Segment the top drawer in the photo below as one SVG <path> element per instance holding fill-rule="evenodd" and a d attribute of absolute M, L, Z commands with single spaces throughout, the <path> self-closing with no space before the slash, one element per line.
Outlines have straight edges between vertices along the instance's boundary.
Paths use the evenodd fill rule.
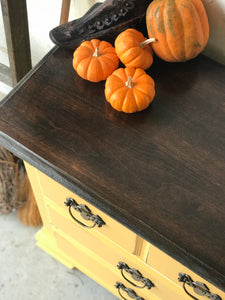
<path fill-rule="evenodd" d="M 136 234 L 107 215 L 97 208 L 75 194 L 70 191 L 66 188 L 58 183 L 48 176 L 39 171 L 38 170 L 38 175 L 42 192 L 47 198 L 55 203 L 63 209 L 65 216 L 70 217 L 74 222 L 76 224 L 91 233 L 101 235 L 105 238 L 107 238 L 126 250 L 130 253 L 136 254 L 137 250 L 136 247 L 140 248 L 140 238 Z M 96 226 L 93 228 L 86 228 L 81 224 L 77 223 L 73 218 L 77 219 L 79 223 L 80 222 L 88 226 L 94 225 L 94 222 L 90 220 L 88 221 L 84 219 L 80 212 L 76 211 L 73 207 L 69 208 L 65 204 L 67 197 L 75 200 L 77 204 L 87 206 L 90 210 L 93 215 L 98 216 L 103 220 L 105 224 L 101 227 Z M 71 216 L 70 211 L 73 216 Z"/>

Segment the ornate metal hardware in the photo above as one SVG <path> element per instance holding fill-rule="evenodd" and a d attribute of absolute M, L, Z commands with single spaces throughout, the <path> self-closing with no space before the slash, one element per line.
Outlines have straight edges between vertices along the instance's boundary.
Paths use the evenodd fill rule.
<path fill-rule="evenodd" d="M 135 291 L 129 288 L 127 288 L 122 284 L 124 283 L 118 282 L 117 281 L 115 286 L 118 290 L 119 294 L 123 300 L 124 299 L 127 300 L 127 298 L 126 298 L 121 294 L 121 290 L 122 290 L 127 293 L 128 296 L 133 299 L 140 300 L 145 300 L 145 299 L 137 295 Z"/>
<path fill-rule="evenodd" d="M 121 273 L 124 279 L 134 286 L 139 288 L 143 288 L 148 287 L 146 288 L 150 289 L 155 286 L 154 285 L 151 280 L 147 279 L 149 278 L 144 278 L 140 272 L 137 269 L 131 268 L 125 263 L 123 262 L 119 262 L 117 266 L 118 269 L 121 270 Z M 130 274 L 132 278 L 136 281 L 143 283 L 143 285 L 137 285 L 131 281 L 124 275 L 124 271 L 125 271 L 129 274 Z"/>
<path fill-rule="evenodd" d="M 222 298 L 218 295 L 210 292 L 209 288 L 203 283 L 196 281 L 195 283 L 190 276 L 184 273 L 179 273 L 178 281 L 183 282 L 183 287 L 185 292 L 192 298 L 196 300 L 200 300 L 199 299 L 190 294 L 187 290 L 185 284 L 186 284 L 192 287 L 195 293 L 201 296 L 207 296 L 209 299 L 214 300 L 222 300 Z"/>
<path fill-rule="evenodd" d="M 87 206 L 82 204 L 78 204 L 73 198 L 66 198 L 66 202 L 63 203 L 68 207 L 69 207 L 69 212 L 72 218 L 78 223 L 83 226 L 87 228 L 93 228 L 97 225 L 98 227 L 102 227 L 105 223 L 98 215 L 94 215 L 91 211 Z M 72 212 L 72 208 L 80 213 L 82 218 L 88 221 L 90 221 L 94 222 L 94 224 L 90 226 L 87 225 L 82 222 L 75 217 Z"/>

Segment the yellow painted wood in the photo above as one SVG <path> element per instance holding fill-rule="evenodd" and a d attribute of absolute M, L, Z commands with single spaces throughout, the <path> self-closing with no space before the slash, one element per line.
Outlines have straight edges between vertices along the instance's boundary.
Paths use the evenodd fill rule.
<path fill-rule="evenodd" d="M 115 243 L 111 242 L 107 239 L 103 238 L 98 239 L 87 231 L 73 223 L 73 221 L 67 219 L 58 211 L 47 205 L 49 212 L 50 219 L 52 224 L 56 230 L 60 231 L 62 236 L 69 236 L 71 239 L 71 243 L 79 243 L 100 257 L 105 260 L 106 263 L 111 264 L 114 268 L 119 261 L 119 257 L 123 257 L 130 256 L 137 260 L 140 265 L 144 263 L 141 258 L 131 254 L 124 249 L 120 247 Z"/>
<path fill-rule="evenodd" d="M 139 236 L 137 235 L 136 237 L 135 248 L 133 253 L 134 255 L 139 257 L 141 259 L 146 262 L 148 255 L 150 247 L 150 243 L 149 243 Z"/>
<path fill-rule="evenodd" d="M 181 271 L 181 273 L 185 273 L 191 276 L 192 280 L 197 281 L 204 283 L 205 283 L 212 293 L 218 294 L 222 299 L 225 299 L 225 293 L 220 290 L 208 282 L 204 279 L 193 272 L 174 259 L 169 256 L 156 247 L 152 246 L 151 245 L 147 261 L 148 265 L 150 266 L 172 281 L 178 286 L 182 289 L 182 285 L 183 284 L 178 281 L 178 275 Z M 204 296 L 200 296 L 194 293 L 193 294 L 193 289 L 191 287 L 187 287 L 188 291 L 195 296 L 200 300 L 204 300 L 208 299 Z"/>
<path fill-rule="evenodd" d="M 51 221 L 54 225 L 54 229 L 65 239 L 69 239 L 70 243 L 70 247 L 76 246 L 77 248 L 83 247 L 85 253 L 91 253 L 91 256 L 98 256 L 98 260 L 100 259 L 115 273 L 122 279 L 121 271 L 117 268 L 118 262 L 124 262 L 129 265 L 130 268 L 134 268 L 140 271 L 144 277 L 148 278 L 154 283 L 156 287 L 151 290 L 151 295 L 154 295 L 158 297 L 166 297 L 168 298 L 171 293 L 171 300 L 176 294 L 178 300 L 185 299 L 178 293 L 183 294 L 183 291 L 181 290 L 177 293 L 178 287 L 176 286 L 147 265 L 141 258 L 134 255 L 128 252 L 124 249 L 118 246 L 114 243 L 109 243 L 104 239 L 100 240 L 89 234 L 77 226 L 73 226 L 73 223 L 68 220 L 62 215 L 50 206 L 48 208 Z M 140 295 L 145 296 L 145 297 L 149 295 L 149 290 L 145 289 L 137 289 Z M 64 252 L 68 253 L 69 249 L 66 249 L 67 246 L 61 246 Z M 128 279 L 135 282 L 131 277 L 127 274 Z M 100 283 L 105 286 L 104 282 Z M 125 281 L 128 286 L 130 284 Z M 70 257 L 73 258 L 73 255 Z"/>
<path fill-rule="evenodd" d="M 30 165 L 25 163 L 26 168 L 36 200 L 40 211 L 44 226 L 42 230 L 38 232 L 36 237 L 38 246 L 69 268 L 73 268 L 75 266 L 116 295 L 118 295 L 115 285 L 115 281 L 120 281 L 126 286 L 135 290 L 137 294 L 146 299 L 161 300 L 187 300 L 191 298 L 183 291 L 182 284 L 177 281 L 178 273 L 181 272 L 189 274 L 193 280 L 204 282 L 210 289 L 213 293 L 217 293 L 225 300 L 224 293 L 213 286 L 155 247 L 151 245 L 133 232 L 73 193 Z M 70 197 L 75 198 L 76 202 L 87 205 L 94 214 L 100 215 L 106 223 L 102 228 L 87 229 L 76 223 L 71 217 L 66 206 L 64 204 L 66 197 Z M 120 261 L 125 262 L 131 268 L 137 269 L 145 277 L 149 278 L 156 286 L 149 291 L 145 289 L 138 289 L 125 280 L 116 266 Z M 201 300 L 206 300 L 205 297 L 197 296 Z M 128 279 L 132 281 L 134 280 L 125 273 Z M 77 218 L 81 218 L 78 213 Z"/>
<path fill-rule="evenodd" d="M 130 284 L 125 280 L 123 278 L 121 274 L 113 269 L 93 253 L 89 252 L 89 249 L 85 249 L 80 245 L 75 243 L 71 244 L 71 240 L 66 236 L 62 236 L 56 232 L 56 240 L 59 248 L 71 258 L 74 260 L 74 265 L 89 276 L 102 285 L 114 294 L 119 296 L 117 291 L 114 286 L 116 281 L 122 282 L 126 287 L 131 288 L 141 297 L 142 297 L 146 300 L 184 300 L 187 298 L 184 298 L 172 290 L 169 290 L 166 286 L 164 290 L 162 290 L 163 284 L 154 288 L 158 291 L 150 290 L 138 289 Z M 124 295 L 128 300 L 129 298 L 125 293 Z"/>
<path fill-rule="evenodd" d="M 62 209 L 56 204 L 53 204 L 49 199 L 44 196 L 45 201 L 49 216 L 51 224 L 57 228 L 62 230 L 66 234 L 71 237 L 75 240 L 81 240 L 83 244 L 87 247 L 94 247 L 95 251 L 99 253 L 98 256 L 105 255 L 109 255 L 104 251 L 104 247 L 107 246 L 117 251 L 121 251 L 125 253 L 130 253 L 118 244 L 102 235 L 96 234 L 94 228 L 87 230 L 80 225 L 75 222 L 69 215 L 65 216 Z M 146 261 L 149 248 L 149 244 L 141 239 L 136 238 L 135 243 L 135 248 L 133 253 L 140 260 Z"/>
<path fill-rule="evenodd" d="M 48 176 L 39 171 L 38 170 L 38 174 L 43 195 L 47 196 L 53 203 L 57 203 L 63 210 L 67 217 L 71 218 L 67 208 L 64 203 L 67 197 L 74 198 L 78 204 L 83 204 L 88 206 L 91 210 L 93 214 L 98 215 L 103 219 L 106 224 L 100 228 L 96 227 L 91 232 L 90 229 L 83 229 L 88 230 L 92 234 L 96 234 L 101 235 L 113 241 L 128 251 L 132 253 L 135 251 L 136 239 L 137 235 L 133 232 L 98 209 L 86 201 L 59 184 Z M 85 222 L 81 217 L 79 213 L 74 210 L 74 214 L 80 221 Z M 89 221 L 84 224 L 90 225 Z"/>
<path fill-rule="evenodd" d="M 72 269 L 74 268 L 74 264 L 72 260 L 67 255 L 66 257 L 65 253 L 58 248 L 55 240 L 55 236 L 51 234 L 44 228 L 40 229 L 42 230 L 39 230 L 35 237 L 36 237 L 37 241 L 37 246 L 49 254 L 58 261 L 65 265 L 68 268 Z"/>

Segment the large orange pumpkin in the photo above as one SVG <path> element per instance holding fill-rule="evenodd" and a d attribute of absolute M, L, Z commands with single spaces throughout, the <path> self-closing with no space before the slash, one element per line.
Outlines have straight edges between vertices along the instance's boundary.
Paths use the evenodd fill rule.
<path fill-rule="evenodd" d="M 143 110 L 149 106 L 153 99 L 155 95 L 155 85 L 154 81 L 144 70 L 139 68 L 128 67 L 126 68 L 120 68 L 114 71 L 107 79 L 105 85 L 105 95 L 106 99 L 111 105 L 114 109 L 128 113 L 132 113 Z"/>
<path fill-rule="evenodd" d="M 142 33 L 135 29 L 129 28 L 122 32 L 118 35 L 115 41 L 115 50 L 118 56 L 121 61 L 125 66 L 130 67 L 141 68 L 145 70 L 151 66 L 153 62 L 153 52 L 150 43 L 155 41 L 155 39 L 151 39 L 147 40 Z"/>
<path fill-rule="evenodd" d="M 85 41 L 74 51 L 73 58 L 73 68 L 77 71 L 78 75 L 84 79 L 94 82 L 98 82 L 104 80 L 118 67 L 119 61 L 118 57 L 115 52 L 115 48 L 108 42 L 104 41 L 101 41 L 97 39 L 93 39 L 90 41 Z"/>
<path fill-rule="evenodd" d="M 157 56 L 166 61 L 173 62 L 177 62 L 186 61 L 195 57 L 205 48 L 209 37 L 209 27 L 207 15 L 203 4 L 201 0 L 154 0 L 148 7 L 146 14 L 146 23 L 149 37 L 154 37 L 158 41 L 152 43 L 152 47 Z"/>

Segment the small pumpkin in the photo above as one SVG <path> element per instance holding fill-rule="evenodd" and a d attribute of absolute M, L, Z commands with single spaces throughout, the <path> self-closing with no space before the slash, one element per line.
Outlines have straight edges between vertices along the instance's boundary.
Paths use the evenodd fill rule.
<path fill-rule="evenodd" d="M 162 59 L 169 62 L 180 62 L 189 60 L 197 56 L 206 46 L 209 36 L 209 25 L 207 15 L 203 4 L 201 0 L 153 0 L 148 7 L 146 13 L 146 23 L 149 37 L 154 37 L 157 41 L 152 44 L 153 51 Z"/>
<path fill-rule="evenodd" d="M 89 41 L 85 41 L 74 51 L 73 58 L 73 68 L 77 71 L 78 75 L 84 79 L 94 82 L 98 82 L 106 79 L 119 65 L 119 61 L 118 57 L 115 52 L 115 49 L 110 43 L 105 41 L 101 41 L 97 39 L 93 39 Z"/>
<path fill-rule="evenodd" d="M 107 79 L 105 85 L 105 94 L 106 100 L 110 103 L 112 107 L 118 111 L 122 111 L 126 113 L 132 113 L 143 110 L 148 107 L 154 98 L 155 94 L 155 85 L 154 81 L 143 69 L 139 68 L 128 67 L 126 68 L 120 68 L 114 71 Z"/>
<path fill-rule="evenodd" d="M 128 67 L 133 67 L 137 68 L 148 69 L 152 65 L 153 61 L 153 52 L 150 43 L 155 42 L 155 39 L 146 39 L 142 33 L 135 29 L 129 28 L 118 35 L 115 41 L 115 50 L 119 58 L 124 65 Z"/>

